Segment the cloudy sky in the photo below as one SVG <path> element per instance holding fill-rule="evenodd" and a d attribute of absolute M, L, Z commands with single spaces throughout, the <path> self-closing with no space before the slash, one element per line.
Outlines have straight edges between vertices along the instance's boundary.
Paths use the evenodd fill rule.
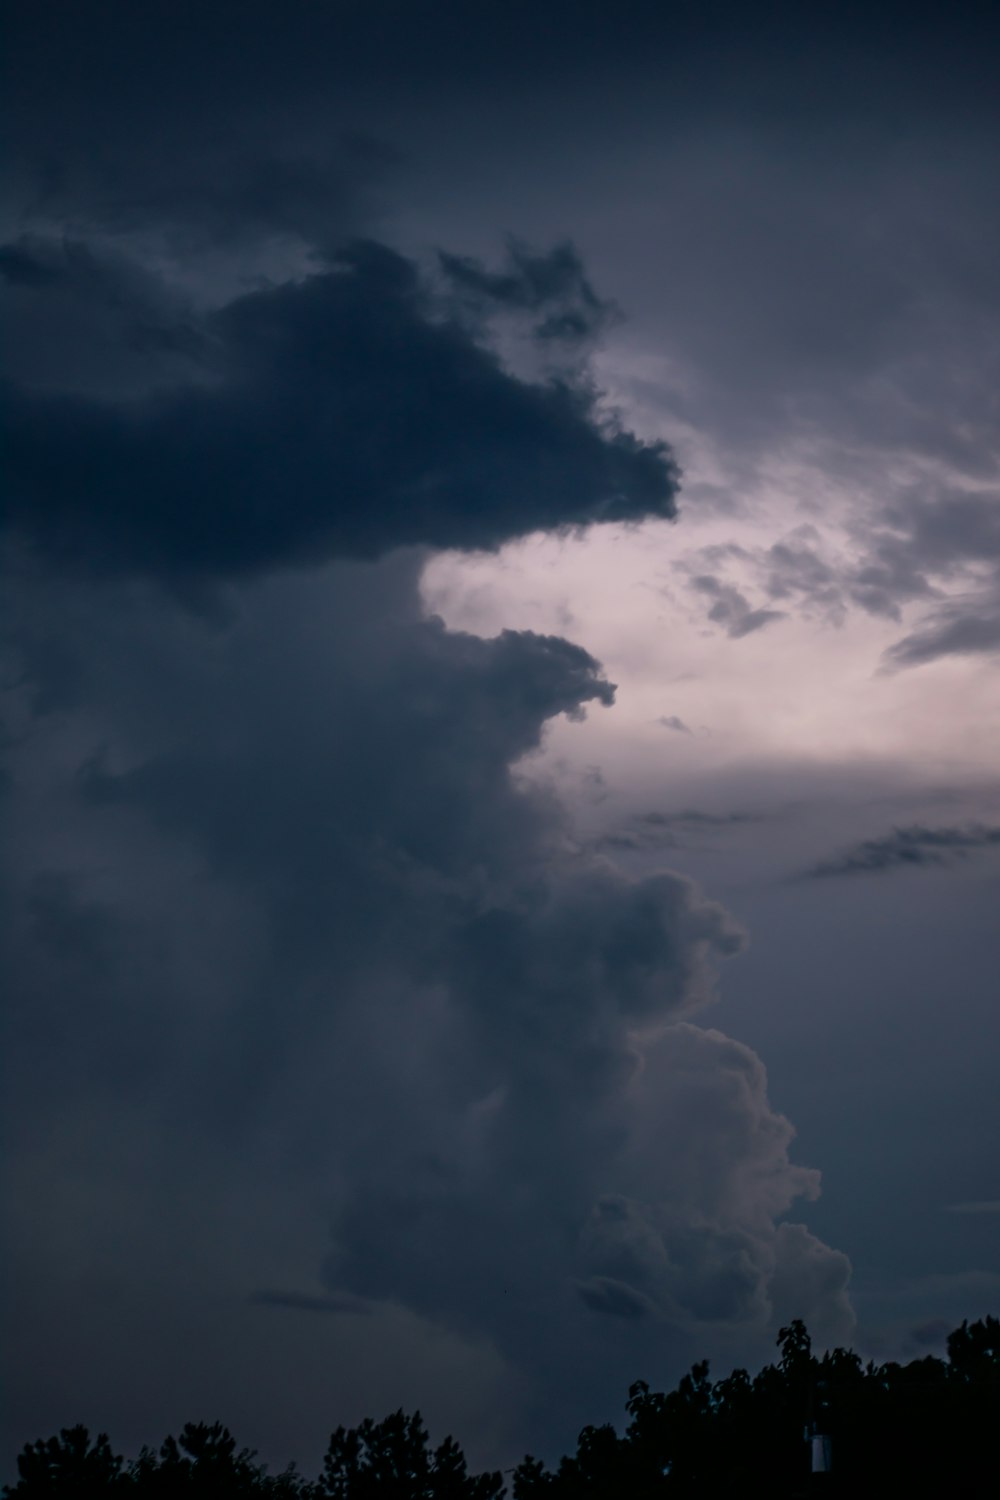
<path fill-rule="evenodd" d="M 614 1419 L 634 1378 L 668 1384 L 703 1355 L 720 1371 L 768 1359 L 783 1320 L 882 1358 L 936 1350 L 947 1328 L 1000 1302 L 996 973 L 1000 938 L 1000 196 L 996 40 L 983 6 L 778 6 L 539 0 L 502 6 L 386 0 L 46 3 L 9 6 L 7 156 L 0 255 L 4 314 L 5 1153 L 9 1304 L 2 1464 L 27 1440 L 81 1420 L 131 1450 L 192 1418 L 223 1419 L 271 1461 L 315 1464 L 331 1426 L 405 1405 L 461 1438 L 476 1463 L 556 1455 L 584 1422 Z"/>

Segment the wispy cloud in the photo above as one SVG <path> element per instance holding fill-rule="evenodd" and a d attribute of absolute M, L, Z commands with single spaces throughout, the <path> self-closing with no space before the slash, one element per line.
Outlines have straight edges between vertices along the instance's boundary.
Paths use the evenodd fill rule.
<path fill-rule="evenodd" d="M 840 854 L 821 861 L 803 872 L 804 879 L 881 873 L 907 867 L 948 866 L 977 850 L 1000 845 L 1000 827 L 973 824 L 962 827 L 926 827 L 919 825 L 893 828 L 886 836 L 862 841 Z"/>
<path fill-rule="evenodd" d="M 723 582 L 713 575 L 703 574 L 692 579 L 691 588 L 711 600 L 708 617 L 713 622 L 722 625 L 731 638 L 742 638 L 783 617 L 783 611 L 766 608 L 754 608 L 744 594 L 734 586 Z"/>
<path fill-rule="evenodd" d="M 693 809 L 677 812 L 663 812 L 655 810 L 641 814 L 633 820 L 634 826 L 605 834 L 597 842 L 596 847 L 614 851 L 640 851 L 689 846 L 698 834 L 709 830 L 720 831 L 764 821 L 767 815 L 738 811 L 717 813 Z"/>
<path fill-rule="evenodd" d="M 329 1295 L 262 1289 L 252 1293 L 248 1300 L 253 1305 L 287 1308 L 298 1311 L 337 1314 L 369 1315 L 372 1310 L 371 1304 L 364 1298 L 347 1294 Z"/>
<path fill-rule="evenodd" d="M 995 605 L 986 605 L 982 611 L 965 610 L 953 605 L 944 607 L 920 627 L 893 644 L 883 656 L 882 672 L 920 665 L 948 655 L 981 655 L 1000 651 L 1000 612 Z"/>
<path fill-rule="evenodd" d="M 675 813 L 652 811 L 640 815 L 638 822 L 653 827 L 707 827 L 720 828 L 735 825 L 760 822 L 764 820 L 765 814 L 736 811 L 718 813 L 694 809 L 686 809 Z"/>

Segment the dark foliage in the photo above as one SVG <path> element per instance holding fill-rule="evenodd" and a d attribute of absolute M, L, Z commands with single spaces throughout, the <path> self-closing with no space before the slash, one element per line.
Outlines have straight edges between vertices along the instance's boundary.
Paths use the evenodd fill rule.
<path fill-rule="evenodd" d="M 514 1473 L 514 1500 L 608 1500 L 612 1497 L 728 1497 L 742 1487 L 776 1497 L 822 1494 L 851 1496 L 853 1500 L 912 1493 L 961 1494 L 966 1500 L 995 1493 L 994 1442 L 1000 1419 L 1000 1321 L 991 1317 L 956 1330 L 948 1340 L 948 1362 L 930 1356 L 907 1364 L 864 1365 L 854 1352 L 837 1348 L 815 1359 L 805 1326 L 797 1320 L 779 1333 L 781 1359 L 752 1378 L 742 1369 L 712 1384 L 707 1363 L 697 1364 L 671 1394 L 653 1393 L 643 1381 L 632 1386 L 627 1407 L 631 1420 L 621 1439 L 609 1428 L 583 1430 L 575 1458 L 564 1458 L 553 1474 L 529 1458 Z M 812 1474 L 810 1435 L 829 1438 L 830 1472 Z"/>
<path fill-rule="evenodd" d="M 816 1359 L 805 1326 L 797 1320 L 779 1333 L 780 1360 L 752 1377 L 742 1369 L 713 1384 L 707 1363 L 696 1364 L 670 1394 L 654 1392 L 642 1381 L 632 1386 L 627 1405 L 630 1421 L 622 1437 L 610 1425 L 584 1428 L 575 1455 L 564 1457 L 553 1472 L 529 1456 L 513 1472 L 513 1500 L 604 1500 L 730 1496 L 740 1484 L 772 1496 L 849 1495 L 858 1499 L 915 1492 L 959 1494 L 969 1500 L 994 1493 L 992 1450 L 1000 1418 L 1000 1320 L 989 1317 L 950 1334 L 947 1361 L 929 1356 L 904 1365 L 863 1363 L 854 1352 L 837 1348 Z M 470 1475 L 460 1446 L 449 1436 L 433 1451 L 420 1415 L 400 1412 L 332 1433 L 320 1478 L 310 1482 L 291 1469 L 274 1477 L 220 1425 L 188 1424 L 180 1435 L 126 1463 L 102 1433 L 93 1442 L 83 1426 L 26 1446 L 18 1460 L 19 1481 L 2 1492 L 13 1500 L 85 1500 L 108 1496 L 161 1500 L 265 1496 L 280 1500 L 498 1500 L 506 1493 L 500 1473 Z M 811 1473 L 811 1437 L 826 1437 L 832 1460 L 828 1473 Z"/>

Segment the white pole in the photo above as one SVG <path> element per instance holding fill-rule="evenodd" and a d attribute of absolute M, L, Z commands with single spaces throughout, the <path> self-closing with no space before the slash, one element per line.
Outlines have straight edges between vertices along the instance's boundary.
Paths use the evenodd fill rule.
<path fill-rule="evenodd" d="M 813 1434 L 811 1438 L 811 1470 L 813 1474 L 830 1472 L 831 1466 L 831 1441 L 829 1436 L 820 1434 Z"/>

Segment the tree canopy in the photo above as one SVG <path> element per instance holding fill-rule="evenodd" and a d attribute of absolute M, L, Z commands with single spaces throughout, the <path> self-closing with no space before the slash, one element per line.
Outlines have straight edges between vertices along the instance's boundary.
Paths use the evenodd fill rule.
<path fill-rule="evenodd" d="M 553 1470 L 529 1455 L 512 1473 L 511 1500 L 607 1500 L 730 1496 L 740 1481 L 763 1486 L 772 1497 L 848 1494 L 858 1498 L 919 1490 L 975 1497 L 992 1495 L 996 1475 L 992 1452 L 1000 1422 L 1000 1320 L 989 1317 L 956 1329 L 947 1339 L 947 1357 L 866 1365 L 855 1352 L 838 1348 L 816 1357 L 805 1324 L 796 1320 L 778 1334 L 779 1359 L 752 1376 L 742 1368 L 713 1383 L 707 1362 L 697 1363 L 670 1393 L 655 1392 L 641 1380 L 630 1388 L 626 1409 L 629 1420 L 621 1434 L 610 1424 L 582 1429 L 575 1454 L 564 1456 Z M 461 1447 L 450 1435 L 434 1449 L 420 1414 L 401 1411 L 332 1432 L 320 1475 L 312 1481 L 293 1468 L 272 1476 L 252 1451 L 241 1449 L 223 1424 L 187 1424 L 180 1434 L 128 1461 L 113 1450 L 106 1433 L 93 1438 L 78 1425 L 26 1445 L 18 1459 L 19 1480 L 2 1491 L 7 1500 L 128 1500 L 230 1500 L 254 1496 L 285 1500 L 499 1500 L 508 1493 L 501 1472 L 470 1474 Z M 830 1461 L 828 1472 L 812 1472 L 814 1438 Z"/>

